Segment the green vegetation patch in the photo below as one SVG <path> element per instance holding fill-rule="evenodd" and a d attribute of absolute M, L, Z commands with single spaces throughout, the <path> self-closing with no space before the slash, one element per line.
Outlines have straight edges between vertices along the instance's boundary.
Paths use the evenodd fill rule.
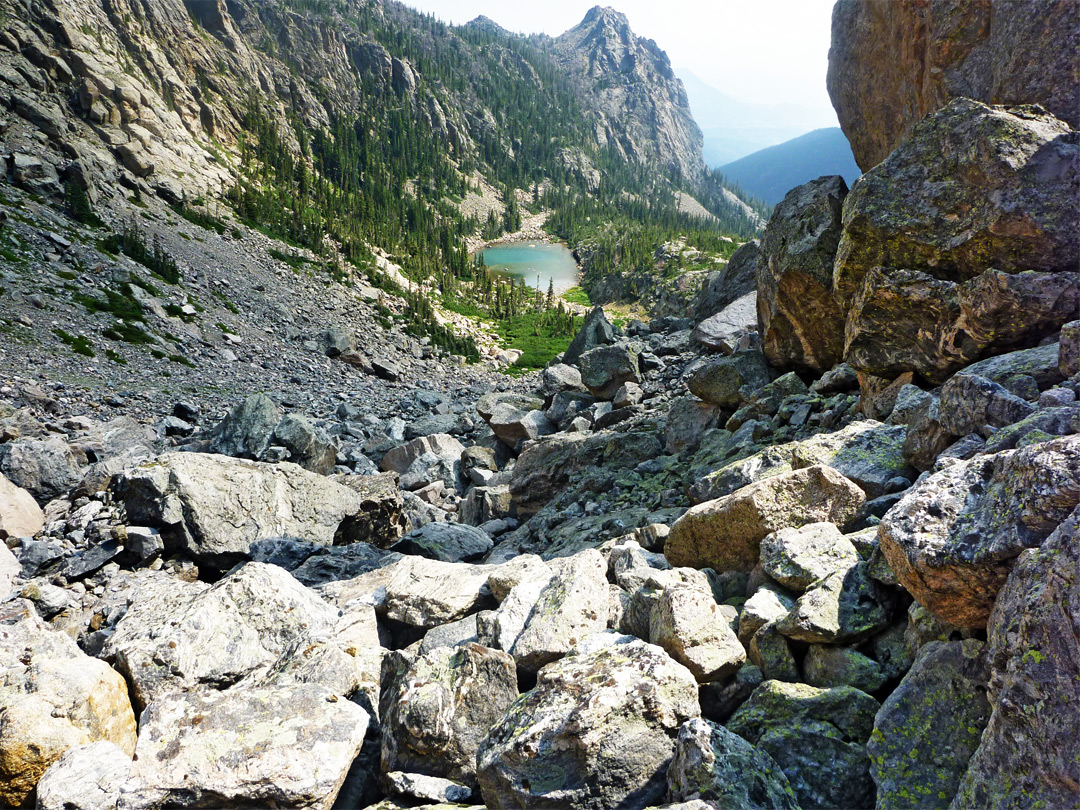
<path fill-rule="evenodd" d="M 585 306 L 591 306 L 591 300 L 587 291 L 578 285 L 565 291 L 560 297 L 569 303 Z"/>
<path fill-rule="evenodd" d="M 555 311 L 525 313 L 499 321 L 496 327 L 506 347 L 523 351 L 522 357 L 515 364 L 516 373 L 544 367 L 556 356 L 567 349 L 574 336 L 584 323 L 584 318 L 571 316 Z"/>
<path fill-rule="evenodd" d="M 85 336 L 74 336 L 62 329 L 53 329 L 56 336 L 76 353 L 88 357 L 92 357 L 96 356 L 91 342 Z"/>

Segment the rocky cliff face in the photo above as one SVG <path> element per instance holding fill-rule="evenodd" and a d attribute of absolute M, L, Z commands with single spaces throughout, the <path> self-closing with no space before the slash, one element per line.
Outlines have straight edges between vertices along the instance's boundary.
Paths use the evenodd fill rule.
<path fill-rule="evenodd" d="M 860 168 L 867 172 L 907 138 L 917 122 L 955 97 L 964 97 L 998 105 L 1039 104 L 1073 127 L 1080 125 L 1080 67 L 1076 55 L 1080 49 L 1080 20 L 1074 0 L 974 0 L 960 4 L 951 0 L 893 0 L 839 0 L 834 8 L 828 80 L 829 93 Z"/>
<path fill-rule="evenodd" d="M 554 41 L 555 54 L 595 105 L 592 121 L 600 146 L 610 146 L 629 160 L 641 162 L 655 159 L 692 182 L 704 176 L 703 135 L 691 115 L 687 95 L 680 79 L 675 76 L 667 55 L 653 41 L 638 37 L 633 33 L 625 16 L 611 8 L 596 6 L 588 12 L 582 22 Z"/>

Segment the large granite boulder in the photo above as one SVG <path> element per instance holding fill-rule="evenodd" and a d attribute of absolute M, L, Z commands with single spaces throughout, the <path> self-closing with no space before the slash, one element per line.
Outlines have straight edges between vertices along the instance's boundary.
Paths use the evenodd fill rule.
<path fill-rule="evenodd" d="M 124 502 L 130 522 L 160 529 L 168 550 L 186 553 L 206 564 L 223 570 L 250 557 L 251 545 L 257 541 L 278 538 L 296 538 L 326 546 L 355 539 L 347 533 L 348 520 L 365 511 L 362 495 L 325 477 L 307 471 L 292 463 L 268 464 L 216 455 L 193 453 L 168 453 L 126 472 L 114 482 L 118 497 Z"/>
<path fill-rule="evenodd" d="M 923 480 L 883 517 L 879 534 L 881 549 L 898 580 L 917 600 L 947 622 L 966 628 L 984 627 L 996 597 L 1021 551 L 1039 546 L 1080 502 L 1080 436 L 1071 436 L 959 462 Z"/>
<path fill-rule="evenodd" d="M 659 647 L 635 640 L 588 653 L 566 657 L 540 670 L 536 687 L 514 702 L 479 747 L 477 773 L 485 804 L 493 810 L 527 807 L 537 810 L 582 810 L 600 807 L 646 807 L 663 799 L 666 789 L 665 771 L 673 756 L 679 726 L 700 714 L 697 685 L 691 673 L 667 656 Z"/>
<path fill-rule="evenodd" d="M 964 641 L 932 642 L 921 649 L 911 669 L 897 688 L 886 700 L 877 715 L 868 747 L 872 775 L 877 786 L 877 809 L 898 810 L 914 807 L 943 807 L 953 796 L 979 741 L 989 714 L 985 685 L 989 678 L 985 645 L 973 638 Z"/>
<path fill-rule="evenodd" d="M 761 541 L 760 548 L 761 562 L 764 572 L 777 582 L 801 594 L 814 582 L 838 571 L 847 569 L 858 562 L 859 556 L 855 546 L 832 523 L 820 522 L 797 527 L 785 528 L 770 534 Z"/>
<path fill-rule="evenodd" d="M 688 668 L 700 684 L 725 678 L 739 669 L 746 661 L 746 653 L 710 591 L 688 585 L 677 585 L 663 590 L 651 612 L 649 640 L 665 649 L 674 659 Z"/>
<path fill-rule="evenodd" d="M 757 330 L 757 293 L 752 291 L 737 299 L 715 314 L 708 317 L 696 326 L 693 333 L 694 340 L 709 350 L 727 355 L 733 352 L 743 336 Z"/>
<path fill-rule="evenodd" d="M 764 234 L 756 271 L 758 317 L 764 352 L 772 365 L 778 369 L 826 372 L 838 363 L 843 351 L 843 311 L 833 294 L 833 263 L 841 237 L 841 212 L 849 189 L 841 176 L 825 176 L 792 189 L 775 209 Z"/>
<path fill-rule="evenodd" d="M 673 801 L 703 800 L 721 807 L 739 808 L 743 810 L 798 810 L 799 806 L 787 778 L 770 756 L 722 726 L 696 717 L 680 727 L 675 755 L 668 770 L 668 798 Z"/>
<path fill-rule="evenodd" d="M 868 563 L 859 562 L 845 569 L 836 571 L 811 584 L 797 601 L 793 609 L 775 624 L 778 632 L 790 638 L 811 643 L 853 643 L 884 630 L 889 626 L 895 601 L 888 589 L 870 577 Z"/>
<path fill-rule="evenodd" d="M 421 437 L 390 449 L 380 461 L 380 469 L 384 472 L 393 472 L 399 475 L 402 489 L 411 491 L 419 489 L 440 480 L 452 492 L 459 486 L 461 466 L 461 456 L 465 449 L 459 441 L 448 434 L 439 433 Z"/>
<path fill-rule="evenodd" d="M 772 532 L 817 522 L 830 522 L 842 527 L 850 523 L 866 497 L 858 486 L 830 467 L 816 465 L 760 480 L 724 497 L 694 506 L 674 523 L 664 546 L 664 555 L 673 566 L 710 567 L 721 573 L 733 570 L 751 571 L 758 562 L 760 541 Z"/>
<path fill-rule="evenodd" d="M 759 254 L 760 240 L 752 239 L 740 246 L 732 255 L 722 270 L 709 272 L 694 302 L 694 318 L 699 321 L 704 321 L 719 313 L 738 300 L 756 291 L 755 273 Z"/>
<path fill-rule="evenodd" d="M 101 651 L 129 681 L 134 698 L 142 709 L 159 695 L 183 689 L 210 689 L 233 683 L 254 670 L 273 664 L 284 650 L 304 636 L 330 633 L 337 621 L 339 612 L 276 565 L 251 562 L 209 587 L 201 583 L 184 583 L 157 571 L 144 573 L 130 594 L 131 603 Z"/>
<path fill-rule="evenodd" d="M 480 742 L 518 696 L 517 679 L 513 661 L 506 653 L 469 643 L 459 647 L 442 647 L 419 657 L 382 697 L 387 710 L 382 718 L 382 767 L 384 771 L 403 771 L 441 777 L 475 786 L 476 756 Z"/>
<path fill-rule="evenodd" d="M 312 472 L 325 475 L 333 471 L 336 464 L 337 451 L 326 435 L 306 418 L 296 414 L 286 414 L 274 429 L 273 441 L 289 450 L 289 460 Z"/>
<path fill-rule="evenodd" d="M 1076 743 L 1077 707 L 1080 701 L 1080 509 L 1076 509 L 1039 548 L 1023 551 L 995 603 L 988 626 L 988 640 L 990 720 L 958 789 L 952 808 L 956 810 L 1026 806 L 1065 807 L 1075 804 L 1080 777 Z"/>
<path fill-rule="evenodd" d="M 1077 68 L 1074 56 L 1080 48 L 1080 34 L 1075 24 L 1075 5 L 1069 0 L 1038 0 L 1034 3 L 1016 2 L 955 3 L 912 0 L 841 0 L 834 6 L 827 83 L 830 96 L 859 166 L 867 172 L 909 138 L 920 119 L 959 96 L 994 104 L 1039 104 L 1075 128 L 1080 126 L 1080 109 L 1076 103 Z"/>
<path fill-rule="evenodd" d="M 771 756 L 787 777 L 801 808 L 867 808 L 874 804 L 874 786 L 870 776 L 866 747 L 879 705 L 874 698 L 851 687 L 837 687 L 822 690 L 807 685 L 770 680 L 762 683 L 728 721 L 727 728 Z"/>
<path fill-rule="evenodd" d="M 957 99 L 919 123 L 909 141 L 863 177 L 844 203 L 843 228 L 834 268 L 835 292 L 847 310 L 845 360 L 862 371 L 888 377 L 909 369 L 939 383 L 956 369 L 990 352 L 1034 345 L 1074 316 L 1080 246 L 1075 198 L 1080 187 L 1080 142 L 1065 123 L 1035 108 L 993 108 L 968 99 Z M 1041 278 L 1038 273 L 1065 274 Z"/>
<path fill-rule="evenodd" d="M 29 600 L 17 599 L 0 605 L 0 801 L 11 807 L 21 807 L 47 769 L 68 750 L 94 741 L 107 741 L 119 746 L 128 757 L 135 751 L 136 724 L 125 680 L 104 662 L 85 655 L 68 635 L 52 629 L 40 618 Z"/>
<path fill-rule="evenodd" d="M 282 685 L 241 684 L 224 692 L 202 691 L 168 694 L 152 702 L 141 715 L 139 738 L 128 780 L 122 787 L 117 810 L 154 810 L 166 807 L 206 808 L 235 807 L 267 807 L 330 810 L 361 746 L 370 721 L 367 711 L 316 683 Z"/>

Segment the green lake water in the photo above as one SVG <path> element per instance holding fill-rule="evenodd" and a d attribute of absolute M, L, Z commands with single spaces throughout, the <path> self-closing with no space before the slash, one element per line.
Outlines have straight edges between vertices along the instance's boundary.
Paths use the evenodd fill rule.
<path fill-rule="evenodd" d="M 486 265 L 492 271 L 503 275 L 523 278 L 530 287 L 546 292 L 551 280 L 557 294 L 578 285 L 579 268 L 571 251 L 563 244 L 536 242 L 521 242 L 495 246 L 482 251 Z"/>

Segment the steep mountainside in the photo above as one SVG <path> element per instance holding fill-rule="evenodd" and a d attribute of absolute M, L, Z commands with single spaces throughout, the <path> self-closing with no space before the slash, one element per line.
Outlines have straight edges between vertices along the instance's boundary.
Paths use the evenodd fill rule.
<path fill-rule="evenodd" d="M 854 160 L 848 142 L 841 129 L 833 127 L 814 131 L 777 145 L 766 148 L 717 169 L 724 178 L 752 197 L 758 198 L 770 205 L 777 205 L 790 189 L 823 175 L 841 175 L 850 186 L 861 173 Z"/>
<path fill-rule="evenodd" d="M 560 62 L 594 103 L 598 113 L 594 122 L 596 136 L 601 145 L 609 145 L 629 160 L 643 161 L 655 159 L 691 182 L 700 182 L 704 173 L 701 133 L 691 114 L 685 89 L 674 73 L 667 55 L 652 41 L 635 36 L 625 16 L 611 8 L 593 7 L 580 24 L 553 41 Z"/>

